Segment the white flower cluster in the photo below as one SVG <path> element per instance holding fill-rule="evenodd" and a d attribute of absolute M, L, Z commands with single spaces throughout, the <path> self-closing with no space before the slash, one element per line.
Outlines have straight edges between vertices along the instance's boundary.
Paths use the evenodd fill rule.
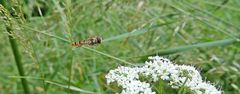
<path fill-rule="evenodd" d="M 140 81 L 139 78 L 140 75 L 146 77 L 151 78 L 154 83 L 160 79 L 169 81 L 169 85 L 173 88 L 179 88 L 183 86 L 183 85 L 188 88 L 195 94 L 221 94 L 221 91 L 220 91 L 215 87 L 211 84 L 203 81 L 201 76 L 199 72 L 194 68 L 196 67 L 185 65 L 180 65 L 174 64 L 169 60 L 165 58 L 157 56 L 153 56 L 155 57 L 149 57 L 150 61 L 146 61 L 145 65 L 136 67 L 127 67 L 121 66 L 116 69 L 112 70 L 111 69 L 107 75 L 106 74 L 107 83 L 109 84 L 113 82 L 117 82 L 118 86 L 122 87 L 123 90 L 122 90 L 121 94 L 156 94 L 156 92 L 152 91 L 151 86 L 149 83 Z"/>

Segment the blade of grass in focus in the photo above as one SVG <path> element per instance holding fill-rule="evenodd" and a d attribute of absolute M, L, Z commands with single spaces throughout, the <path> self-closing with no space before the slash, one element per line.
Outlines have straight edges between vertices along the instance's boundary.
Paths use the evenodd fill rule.
<path fill-rule="evenodd" d="M 239 42 L 239 40 L 233 39 L 223 39 L 225 40 L 221 40 L 210 42 L 199 43 L 197 44 L 189 45 L 176 47 L 163 50 L 160 50 L 150 54 L 142 56 L 145 57 L 155 55 L 160 55 L 160 56 L 172 54 L 185 51 L 194 49 L 199 48 L 203 48 L 214 47 L 228 45 L 238 42 Z"/>
<path fill-rule="evenodd" d="M 6 29 L 8 33 L 9 42 L 10 42 L 12 50 L 14 57 L 17 67 L 18 71 L 20 76 L 25 76 L 25 71 L 24 73 L 23 65 L 21 60 L 21 56 L 19 51 L 18 49 L 18 45 L 15 39 L 12 35 L 13 35 L 13 30 L 10 14 L 0 3 L 0 10 L 1 16 L 3 16 L 4 21 L 6 28 Z M 27 80 L 25 78 L 21 78 L 22 84 L 25 94 L 30 94 L 30 90 L 29 89 Z"/>

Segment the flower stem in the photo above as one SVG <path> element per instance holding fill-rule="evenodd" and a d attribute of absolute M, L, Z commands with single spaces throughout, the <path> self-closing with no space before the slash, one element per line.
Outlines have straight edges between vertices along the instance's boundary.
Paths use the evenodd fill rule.
<path fill-rule="evenodd" d="M 183 84 L 180 88 L 178 92 L 178 94 L 184 94 L 182 92 L 184 91 L 186 82 L 187 82 L 188 78 L 187 77 Z"/>
<path fill-rule="evenodd" d="M 163 94 L 163 80 L 159 80 L 159 90 L 160 90 L 159 94 Z"/>

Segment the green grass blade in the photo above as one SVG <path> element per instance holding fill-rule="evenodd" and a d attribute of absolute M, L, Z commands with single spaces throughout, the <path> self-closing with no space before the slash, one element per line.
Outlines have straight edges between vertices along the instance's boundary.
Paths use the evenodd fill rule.
<path fill-rule="evenodd" d="M 58 86 L 64 88 L 75 91 L 83 93 L 98 94 L 97 93 L 90 91 L 85 90 L 74 86 L 64 85 L 54 82 L 50 81 L 44 81 L 47 83 Z"/>
<path fill-rule="evenodd" d="M 40 80 L 45 80 L 42 78 L 33 77 L 27 76 L 7 76 L 10 78 L 14 78 L 23 79 L 21 78 L 27 79 Z"/>
<path fill-rule="evenodd" d="M 160 55 L 167 55 L 176 53 L 185 51 L 194 49 L 199 48 L 203 48 L 214 47 L 228 45 L 238 42 L 239 42 L 239 40 L 233 39 L 223 39 L 225 40 L 220 40 L 211 42 L 207 42 L 201 43 L 190 45 L 183 46 L 171 48 L 163 50 L 160 50 L 154 53 L 146 55 L 145 56 Z"/>
<path fill-rule="evenodd" d="M 103 40 L 103 42 L 106 42 L 118 39 L 127 38 L 127 37 L 136 36 L 144 33 L 148 31 L 148 29 L 144 28 L 142 29 L 140 29 L 134 30 L 130 32 L 126 33 L 116 36 L 111 37 Z"/>
<path fill-rule="evenodd" d="M 9 34 L 9 39 L 13 53 L 17 67 L 18 71 L 19 71 L 19 75 L 21 76 L 25 76 L 25 73 L 22 65 L 21 56 L 18 50 L 18 46 L 15 39 L 10 35 Z M 30 94 L 29 88 L 28 87 L 28 83 L 26 79 L 25 78 L 21 78 L 22 84 L 22 85 L 24 89 L 25 94 Z M 12 34 L 11 33 L 11 30 L 9 28 L 7 29 L 8 33 Z"/>
<path fill-rule="evenodd" d="M 235 11 L 240 12 L 240 9 L 230 6 L 219 4 L 207 1 L 200 1 L 203 3 L 210 5 L 219 7 L 224 8 Z"/>
<path fill-rule="evenodd" d="M 166 22 L 166 23 L 155 25 L 150 24 L 149 26 L 145 26 L 137 29 L 134 29 L 133 31 L 122 34 L 108 38 L 103 40 L 102 42 L 106 42 L 115 40 L 119 39 L 126 38 L 134 36 L 137 36 L 143 34 L 147 32 L 151 32 L 148 30 L 155 28 L 166 25 L 174 23 L 175 22 Z"/>
<path fill-rule="evenodd" d="M 55 38 L 60 40 L 66 42 L 70 43 L 71 41 L 67 39 L 63 38 L 60 37 L 52 34 L 46 33 L 48 31 L 40 31 L 30 28 L 32 27 L 22 26 L 27 29 L 41 34 Z"/>
<path fill-rule="evenodd" d="M 83 46 L 84 49 L 92 51 L 105 56 L 108 57 L 112 58 L 121 62 L 126 63 L 124 64 L 134 65 L 131 63 L 121 59 L 108 54 L 102 52 L 94 49 L 92 49 L 88 47 Z"/>
<path fill-rule="evenodd" d="M 5 23 L 6 29 L 8 33 L 8 36 L 9 40 L 12 50 L 14 57 L 17 67 L 18 71 L 20 76 L 25 76 L 25 73 L 22 64 L 20 52 L 19 52 L 17 43 L 14 37 L 11 35 L 13 35 L 12 31 L 13 32 L 11 19 L 10 14 L 0 3 L 0 12 L 1 16 L 5 17 L 4 21 Z M 25 94 L 30 94 L 30 90 L 29 89 L 27 80 L 25 78 L 21 78 L 22 85 L 24 90 Z"/>
<path fill-rule="evenodd" d="M 210 17 L 216 20 L 216 21 L 224 23 L 226 26 L 230 26 L 236 28 L 234 29 L 240 30 L 240 28 L 237 26 L 236 26 L 233 24 L 218 17 L 217 17 L 211 13 L 207 11 L 203 10 L 200 8 L 196 6 L 194 6 L 188 2 L 183 1 L 184 5 L 186 5 L 190 7 L 192 9 L 194 9 L 208 16 L 209 17 Z"/>

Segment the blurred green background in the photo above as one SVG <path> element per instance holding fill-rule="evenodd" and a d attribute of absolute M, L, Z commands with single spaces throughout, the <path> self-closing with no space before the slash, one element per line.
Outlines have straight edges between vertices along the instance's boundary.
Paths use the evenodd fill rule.
<path fill-rule="evenodd" d="M 0 94 L 24 94 L 24 90 L 22 86 L 20 78 L 25 78 L 28 82 L 28 86 L 31 94 L 84 94 L 89 92 L 89 91 L 102 94 L 110 94 L 120 92 L 120 88 L 115 85 L 107 85 L 104 77 L 108 71 L 115 68 L 120 65 L 129 66 L 127 63 L 139 64 L 144 63 L 148 56 L 155 55 L 159 55 L 167 57 L 178 64 L 187 64 L 196 66 L 201 72 L 204 80 L 208 80 L 215 84 L 222 90 L 224 94 L 240 94 L 240 45 L 239 41 L 240 35 L 240 0 L 24 0 L 1 0 L 0 3 L 5 7 L 0 9 L 5 11 L 9 17 L 5 14 L 1 14 L 0 27 L 0 60 Z M 20 76 L 17 68 L 8 35 L 13 37 L 16 42 L 22 61 L 22 66 L 26 76 Z M 100 36 L 104 38 L 103 43 L 93 46 L 73 47 L 69 44 L 95 36 Z M 171 89 L 164 81 L 164 94 L 175 94 L 177 90 Z M 8 22 L 10 23 L 11 33 L 7 32 Z M 5 18 L 10 18 L 7 22 Z"/>

